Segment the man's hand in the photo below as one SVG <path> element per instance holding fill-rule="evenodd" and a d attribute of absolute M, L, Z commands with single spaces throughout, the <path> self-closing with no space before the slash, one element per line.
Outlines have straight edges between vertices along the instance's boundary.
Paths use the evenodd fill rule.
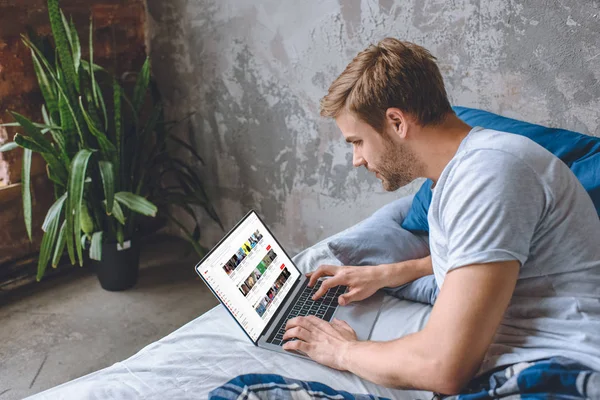
<path fill-rule="evenodd" d="M 342 285 L 348 287 L 348 292 L 339 297 L 338 303 L 343 306 L 355 301 L 364 300 L 386 285 L 384 278 L 385 273 L 384 266 L 345 266 L 321 265 L 318 269 L 307 274 L 310 279 L 308 286 L 311 287 L 322 277 L 330 276 L 330 278 L 323 281 L 320 288 L 313 296 L 314 301 L 325 295 L 328 290 L 333 287 Z"/>
<path fill-rule="evenodd" d="M 344 370 L 345 361 L 344 356 L 349 345 L 357 341 L 357 337 L 355 332 L 346 322 L 336 319 L 330 323 L 318 318 L 314 316 L 296 317 L 288 321 L 283 339 L 286 340 L 295 338 L 298 339 L 285 343 L 282 349 L 290 351 L 300 351 L 319 363 L 340 370 Z"/>
<path fill-rule="evenodd" d="M 390 264 L 385 264 L 374 266 L 344 266 L 322 265 L 316 270 L 307 274 L 310 279 L 308 286 L 312 287 L 320 278 L 329 276 L 330 278 L 323 281 L 319 290 L 315 293 L 313 300 L 320 298 L 332 287 L 342 285 L 349 288 L 348 292 L 340 296 L 338 300 L 339 304 L 343 306 L 355 301 L 363 300 L 371 296 L 378 290 L 385 287 L 396 287 L 424 276 L 432 274 L 431 256 L 423 258 Z"/>

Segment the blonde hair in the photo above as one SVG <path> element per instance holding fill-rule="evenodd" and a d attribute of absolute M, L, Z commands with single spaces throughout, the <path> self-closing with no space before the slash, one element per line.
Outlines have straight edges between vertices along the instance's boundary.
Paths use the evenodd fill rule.
<path fill-rule="evenodd" d="M 444 86 L 443 79 L 435 61 L 437 59 L 426 49 L 413 43 L 400 41 L 394 38 L 385 38 L 376 45 L 371 45 L 355 57 L 341 74 L 331 85 L 327 94 L 321 101 L 321 116 L 336 118 L 346 109 L 354 113 L 378 131 L 382 133 L 386 110 L 392 106 L 413 116 L 421 126 L 435 125 L 443 121 L 448 113 L 453 113 Z"/>

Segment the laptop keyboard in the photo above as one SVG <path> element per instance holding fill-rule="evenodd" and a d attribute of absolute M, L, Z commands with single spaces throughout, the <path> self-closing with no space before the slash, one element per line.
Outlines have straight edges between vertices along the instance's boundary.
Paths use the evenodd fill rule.
<path fill-rule="evenodd" d="M 282 345 L 290 340 L 283 340 L 283 336 L 285 332 L 285 327 L 288 320 L 298 316 L 303 316 L 314 315 L 326 321 L 330 321 L 338 304 L 338 297 L 342 294 L 346 292 L 347 286 L 337 286 L 329 289 L 325 295 L 316 301 L 312 301 L 312 296 L 320 287 L 322 281 L 318 281 L 313 287 L 306 286 L 295 304 L 289 308 L 285 317 L 281 319 L 278 326 L 266 342 L 276 345 Z"/>

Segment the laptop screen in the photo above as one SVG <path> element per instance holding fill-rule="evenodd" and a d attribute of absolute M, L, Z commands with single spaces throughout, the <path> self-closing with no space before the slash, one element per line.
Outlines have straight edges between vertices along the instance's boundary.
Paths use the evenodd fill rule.
<path fill-rule="evenodd" d="M 201 275 L 221 301 L 229 310 L 253 341 L 256 341 L 300 275 L 299 271 L 293 264 L 262 222 L 255 213 L 251 212 L 196 268 L 197 273 Z"/>

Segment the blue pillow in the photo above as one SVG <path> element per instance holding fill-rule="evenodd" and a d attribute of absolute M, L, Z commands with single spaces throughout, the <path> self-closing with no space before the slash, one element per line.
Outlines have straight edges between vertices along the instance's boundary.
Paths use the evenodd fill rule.
<path fill-rule="evenodd" d="M 327 244 L 333 255 L 344 265 L 350 265 L 359 266 L 387 264 L 426 257 L 429 253 L 429 246 L 427 240 L 402 228 L 401 224 L 411 205 L 414 196 L 407 196 L 389 203 L 361 222 L 331 237 Z M 388 293 L 396 297 L 428 304 L 433 304 L 439 291 L 433 275 L 429 275 L 395 288 L 385 289 Z"/>
<path fill-rule="evenodd" d="M 597 212 L 600 217 L 600 138 L 562 129 L 550 128 L 504 117 L 481 110 L 463 107 L 453 107 L 458 117 L 471 126 L 480 126 L 485 128 L 517 134 L 528 137 L 551 152 L 568 165 L 591 197 Z M 427 216 L 432 194 L 431 189 L 432 181 L 427 179 L 415 196 L 409 212 L 402 224 L 403 228 L 411 232 L 422 233 L 429 231 Z"/>

